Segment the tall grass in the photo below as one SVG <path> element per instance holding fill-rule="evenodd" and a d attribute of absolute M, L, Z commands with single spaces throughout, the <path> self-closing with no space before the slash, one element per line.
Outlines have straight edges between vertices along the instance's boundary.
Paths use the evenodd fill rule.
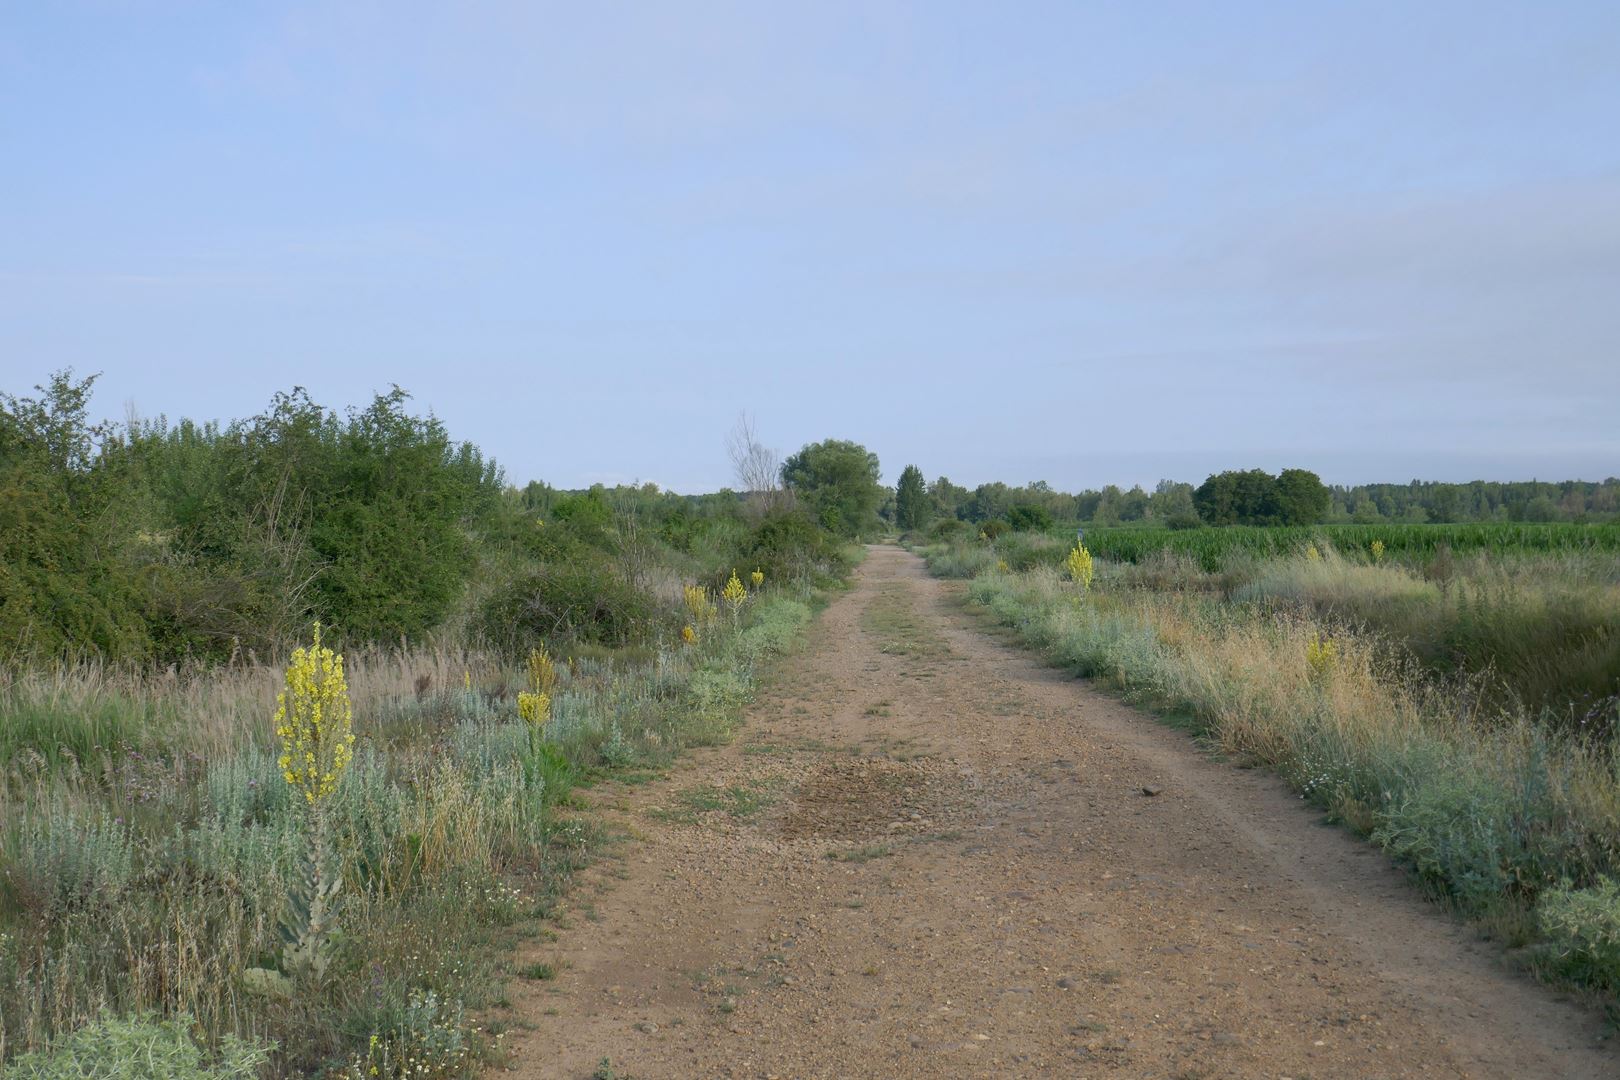
<path fill-rule="evenodd" d="M 1620 874 L 1620 753 L 1614 740 L 1581 739 L 1547 725 L 1530 713 L 1494 711 L 1457 698 L 1456 688 L 1302 603 L 1279 609 L 1224 601 L 1217 592 L 1159 592 L 1129 587 L 1130 575 L 1117 566 L 1104 566 L 1097 591 L 1080 593 L 1049 566 L 1020 573 L 990 569 L 971 581 L 968 594 L 1049 658 L 1148 706 L 1195 719 L 1205 736 L 1226 751 L 1272 766 L 1317 805 L 1376 841 L 1468 912 L 1518 943 L 1535 940 L 1544 966 L 1610 989 L 1620 989 L 1620 905 L 1614 902 Z M 1292 565 L 1275 580 L 1301 590 L 1362 587 L 1386 600 L 1434 601 L 1432 585 L 1390 578 L 1383 569 L 1329 564 L 1303 570 Z M 1333 649 L 1313 649 L 1326 638 Z"/>
<path fill-rule="evenodd" d="M 1160 527 L 1087 528 L 1086 544 L 1096 556 L 1118 561 L 1137 562 L 1165 550 L 1194 558 L 1207 570 L 1216 571 L 1230 555 L 1241 552 L 1254 557 L 1269 558 L 1292 553 L 1313 542 L 1330 544 L 1347 551 L 1367 552 L 1375 540 L 1382 543 L 1388 556 L 1423 561 L 1447 551 L 1457 554 L 1481 552 L 1497 557 L 1523 553 L 1620 553 L 1620 524 L 1523 523 L 1407 524 L 1265 527 L 1235 526 L 1178 530 Z"/>
<path fill-rule="evenodd" d="M 490 654 L 450 648 L 352 654 L 348 672 L 360 745 L 328 806 L 344 883 L 339 952 L 329 982 L 291 994 L 254 978 L 252 970 L 275 966 L 279 925 L 304 854 L 306 817 L 276 765 L 269 720 L 281 669 L 256 664 L 223 672 L 134 675 L 94 666 L 26 673 L 0 690 L 0 1059 L 43 1048 L 104 1015 L 188 1014 L 209 1046 L 230 1035 L 279 1046 L 270 1065 L 280 1074 L 348 1070 L 364 1075 L 465 1076 L 499 1048 L 470 1018 L 500 993 L 499 945 L 519 922 L 542 914 L 588 853 L 593 827 L 567 806 L 572 783 L 614 769 L 664 764 L 684 746 L 725 739 L 765 660 L 787 648 L 811 615 L 805 602 L 786 593 L 766 594 L 698 647 L 651 648 L 626 659 L 600 654 L 562 666 L 553 721 L 538 746 L 517 716 L 513 695 L 523 675 Z"/>
<path fill-rule="evenodd" d="M 1547 714 L 1546 721 L 1564 727 L 1597 730 L 1620 697 L 1620 586 L 1603 578 L 1601 569 L 1583 562 L 1543 556 L 1500 560 L 1477 555 L 1454 565 L 1445 575 L 1423 574 L 1404 565 L 1347 559 L 1325 547 L 1315 559 L 1295 555 L 1258 564 L 1247 581 L 1230 589 L 1233 601 L 1292 605 L 1345 624 L 1377 630 L 1436 672 L 1479 675 L 1479 686 L 1498 703 Z"/>

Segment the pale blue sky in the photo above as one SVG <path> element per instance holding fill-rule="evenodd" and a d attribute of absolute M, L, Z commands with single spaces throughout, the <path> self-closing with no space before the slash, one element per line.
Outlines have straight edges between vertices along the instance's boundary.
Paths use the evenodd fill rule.
<path fill-rule="evenodd" d="M 1620 471 L 1620 4 L 1582 3 L 656 4 L 51 2 L 0 7 L 0 388 L 19 393 L 61 366 L 103 373 L 98 410 L 206 418 L 257 413 L 275 390 L 302 383 L 324 404 L 362 403 L 394 381 L 524 481 L 652 480 L 687 491 L 728 483 L 723 437 L 741 408 L 783 452 L 820 437 L 855 438 L 880 453 L 890 482 L 907 461 L 964 483 L 1044 479 L 1063 489 L 1203 476 L 1221 467 L 1313 467 L 1330 481 L 1603 477 Z"/>

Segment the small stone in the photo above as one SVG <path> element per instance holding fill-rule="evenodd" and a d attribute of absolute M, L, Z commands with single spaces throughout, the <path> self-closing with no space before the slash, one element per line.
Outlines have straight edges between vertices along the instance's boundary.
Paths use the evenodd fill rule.
<path fill-rule="evenodd" d="M 1059 978 L 1056 982 L 1057 987 L 1064 989 L 1072 989 L 1077 985 L 1077 981 L 1069 976 L 1064 976 Z"/>
<path fill-rule="evenodd" d="M 649 1022 L 641 1022 L 635 1025 L 637 1031 L 649 1035 L 657 1033 L 659 1029 L 655 1023 Z"/>
<path fill-rule="evenodd" d="M 1162 787 L 1154 785 L 1143 785 L 1140 790 L 1143 795 L 1149 797 L 1155 797 L 1162 793 Z"/>

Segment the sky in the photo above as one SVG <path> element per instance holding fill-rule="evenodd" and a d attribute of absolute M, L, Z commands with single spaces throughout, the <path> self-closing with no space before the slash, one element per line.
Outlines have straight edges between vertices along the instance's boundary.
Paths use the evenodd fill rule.
<path fill-rule="evenodd" d="M 500 463 L 511 480 L 569 487 L 640 480 L 694 492 L 731 483 L 724 437 L 742 411 L 783 454 L 820 438 L 853 438 L 879 453 L 889 483 L 908 462 L 962 484 L 1043 480 L 1062 490 L 1201 478 L 1222 468 L 1312 468 L 1330 482 L 1602 478 L 1620 471 L 1620 3 L 1596 2 L 1130 3 L 611 3 L 469 2 L 161 3 L 0 3 L 0 390 L 22 394 L 60 368 L 97 373 L 96 412 L 205 419 L 251 416 L 294 385 L 328 406 L 363 405 L 393 384 Z"/>

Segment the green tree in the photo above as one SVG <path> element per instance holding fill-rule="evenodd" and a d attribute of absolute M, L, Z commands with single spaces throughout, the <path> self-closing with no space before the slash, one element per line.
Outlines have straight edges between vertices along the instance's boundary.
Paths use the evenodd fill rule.
<path fill-rule="evenodd" d="M 828 440 L 807 445 L 783 462 L 782 481 L 811 512 L 823 527 L 842 536 L 855 537 L 876 532 L 881 526 L 876 513 L 885 493 L 880 483 L 880 464 L 877 456 L 859 444 L 843 440 Z"/>
<path fill-rule="evenodd" d="M 1269 525 L 1277 523 L 1280 512 L 1276 478 L 1261 469 L 1231 470 L 1210 476 L 1194 493 L 1194 502 L 1200 516 L 1208 525 L 1246 524 L 1253 525 Z"/>
<path fill-rule="evenodd" d="M 1197 518 L 1197 512 L 1194 503 L 1192 485 L 1165 479 L 1159 482 L 1155 490 L 1149 497 L 1148 515 L 1158 522 L 1168 522 L 1173 519 L 1180 521 Z"/>
<path fill-rule="evenodd" d="M 0 660 L 24 654 L 51 655 L 88 648 L 118 659 L 139 658 L 149 647 L 138 581 L 125 553 L 132 533 L 120 496 L 128 483 L 121 461 L 102 452 L 109 432 L 88 422 L 87 406 L 95 375 L 80 381 L 68 370 L 56 373 L 35 399 L 0 393 Z"/>
<path fill-rule="evenodd" d="M 959 509 L 970 499 L 970 492 L 965 488 L 951 482 L 947 477 L 941 476 L 929 486 L 929 495 L 936 513 L 940 516 L 952 518 L 960 518 Z"/>
<path fill-rule="evenodd" d="M 1278 524 L 1289 525 L 1306 525 L 1319 523 L 1326 517 L 1331 503 L 1331 494 L 1316 473 L 1302 469 L 1283 469 L 1275 482 Z"/>
<path fill-rule="evenodd" d="M 896 491 L 896 523 L 901 530 L 912 531 L 926 527 L 932 516 L 932 507 L 921 470 L 916 465 L 908 465 L 900 476 Z"/>

